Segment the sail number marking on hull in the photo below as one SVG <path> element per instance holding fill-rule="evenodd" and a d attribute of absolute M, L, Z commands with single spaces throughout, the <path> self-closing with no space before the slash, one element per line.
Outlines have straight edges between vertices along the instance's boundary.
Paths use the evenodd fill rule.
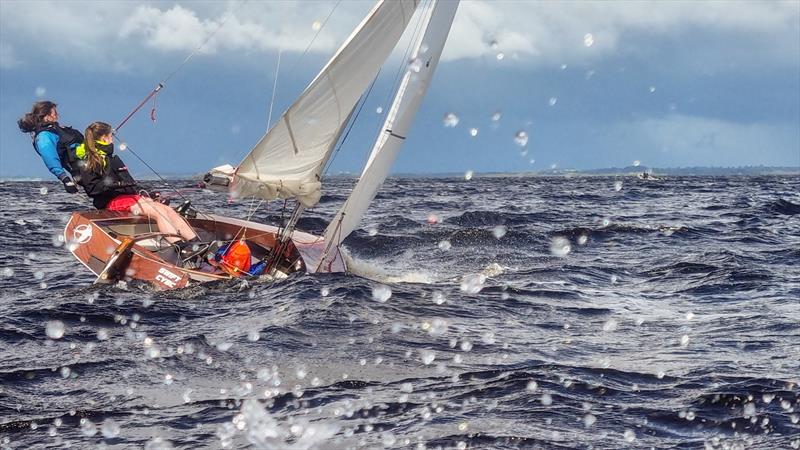
<path fill-rule="evenodd" d="M 155 280 L 162 283 L 168 287 L 172 288 L 176 287 L 176 282 L 180 281 L 181 277 L 163 267 L 161 267 L 156 275 Z"/>

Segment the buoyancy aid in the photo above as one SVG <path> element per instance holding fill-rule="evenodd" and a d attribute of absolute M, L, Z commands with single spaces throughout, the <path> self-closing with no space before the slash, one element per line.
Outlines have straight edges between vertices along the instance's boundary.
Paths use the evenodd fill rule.
<path fill-rule="evenodd" d="M 94 206 L 98 209 L 103 209 L 115 196 L 138 193 L 137 183 L 130 174 L 126 165 L 114 152 L 113 143 L 106 144 L 96 140 L 95 145 L 96 150 L 103 158 L 103 167 L 99 170 L 89 170 L 84 163 L 86 152 L 86 146 L 82 144 L 75 149 L 75 155 L 81 160 L 76 166 L 80 167 L 80 179 L 79 183 L 84 189 L 87 195 L 93 199 Z"/>
<path fill-rule="evenodd" d="M 57 146 L 57 150 L 59 158 L 63 167 L 75 177 L 79 175 L 80 169 L 75 165 L 78 159 L 75 153 L 75 148 L 84 143 L 84 137 L 79 131 L 69 127 L 63 127 L 54 122 L 38 125 L 33 138 L 33 146 L 36 151 L 36 139 L 41 132 L 47 131 L 57 135 L 59 137 Z"/>

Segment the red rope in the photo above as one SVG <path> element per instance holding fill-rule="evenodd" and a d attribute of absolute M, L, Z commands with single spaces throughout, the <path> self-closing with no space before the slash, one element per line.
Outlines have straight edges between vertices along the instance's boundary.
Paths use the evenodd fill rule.
<path fill-rule="evenodd" d="M 127 115 L 115 129 L 115 132 L 119 131 L 127 122 L 130 118 L 144 106 L 148 100 L 157 94 L 163 86 L 163 84 L 159 83 L 139 104 L 136 108 Z M 151 113 L 151 119 L 154 113 L 155 112 Z"/>

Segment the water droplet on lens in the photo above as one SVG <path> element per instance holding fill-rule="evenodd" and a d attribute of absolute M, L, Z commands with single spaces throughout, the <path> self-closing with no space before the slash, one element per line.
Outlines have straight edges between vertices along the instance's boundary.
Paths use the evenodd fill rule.
<path fill-rule="evenodd" d="M 2 271 L 2 275 L 6 277 L 11 277 L 14 275 L 14 271 L 12 268 L 8 267 L 4 267 Z"/>
<path fill-rule="evenodd" d="M 633 161 L 633 166 L 637 167 L 642 163 L 638 160 L 634 160 L 636 161 Z"/>
<path fill-rule="evenodd" d="M 454 127 L 458 125 L 460 119 L 457 115 L 451 112 L 445 114 L 443 119 L 443 123 L 445 127 Z"/>
<path fill-rule="evenodd" d="M 311 26 L 312 30 L 315 31 L 319 31 L 322 27 L 322 23 L 319 21 L 314 21 Z"/>
<path fill-rule="evenodd" d="M 58 320 L 53 321 L 48 321 L 46 324 L 46 335 L 51 339 L 59 339 L 63 337 L 65 332 L 65 327 L 64 323 Z"/>
<path fill-rule="evenodd" d="M 36 97 L 44 97 L 44 96 L 46 93 L 46 88 L 42 86 L 39 86 L 35 88 L 35 92 Z"/>
<path fill-rule="evenodd" d="M 437 224 L 439 221 L 439 219 L 437 215 L 432 213 L 430 214 L 429 214 L 426 220 L 428 224 L 432 224 L 430 225 Z"/>
<path fill-rule="evenodd" d="M 97 339 L 101 341 L 104 341 L 109 339 L 109 334 L 107 329 L 101 328 L 97 330 Z"/>
<path fill-rule="evenodd" d="M 551 405 L 553 401 L 551 395 L 549 394 L 543 394 L 540 399 L 541 403 L 545 406 L 547 406 Z"/>
<path fill-rule="evenodd" d="M 685 347 L 684 348 L 688 346 L 690 339 L 688 335 L 683 335 L 680 340 L 680 343 L 681 347 Z"/>
<path fill-rule="evenodd" d="M 41 195 L 45 195 L 49 192 L 48 191 L 47 187 L 41 187 L 39 191 L 39 192 Z"/>
<path fill-rule="evenodd" d="M 535 391 L 537 388 L 538 390 L 538 383 L 535 381 L 531 381 L 527 384 L 526 389 L 529 391 Z"/>
<path fill-rule="evenodd" d="M 588 236 L 584 234 L 583 234 L 578 237 L 577 241 L 579 245 L 584 245 L 586 244 L 588 240 Z"/>
<path fill-rule="evenodd" d="M 618 192 L 621 191 L 623 184 L 623 182 L 621 181 L 615 181 L 614 184 L 614 191 Z"/>
<path fill-rule="evenodd" d="M 473 346 L 471 342 L 467 341 L 462 341 L 460 345 L 460 349 L 465 352 L 468 352 L 472 350 Z"/>
<path fill-rule="evenodd" d="M 528 136 L 527 132 L 520 130 L 515 135 L 514 139 L 515 143 L 521 147 L 523 147 L 527 145 L 529 137 Z"/>
<path fill-rule="evenodd" d="M 420 72 L 422 65 L 422 61 L 418 58 L 413 58 L 409 63 L 409 70 L 415 73 L 416 73 Z"/>
<path fill-rule="evenodd" d="M 228 351 L 233 345 L 233 343 L 225 342 L 221 342 L 216 345 L 217 350 L 218 350 L 222 352 Z"/>
<path fill-rule="evenodd" d="M 686 320 L 689 321 L 693 320 L 693 319 L 695 316 L 693 312 L 688 312 L 686 315 Z"/>
<path fill-rule="evenodd" d="M 594 425 L 596 421 L 596 417 L 594 415 L 590 414 L 586 414 L 584 417 L 583 422 L 584 420 L 584 426 L 588 428 Z"/>
<path fill-rule="evenodd" d="M 372 295 L 373 299 L 379 302 L 383 303 L 387 301 L 392 295 L 392 291 L 388 286 L 382 285 L 377 285 L 372 288 Z"/>
<path fill-rule="evenodd" d="M 465 172 L 464 176 L 465 180 L 469 181 L 470 180 L 472 179 L 474 172 L 471 170 L 469 170 Z"/>
<path fill-rule="evenodd" d="M 463 276 L 460 286 L 460 291 L 471 294 L 475 294 L 479 292 L 483 289 L 486 280 L 486 276 L 482 274 L 471 274 Z"/>
<path fill-rule="evenodd" d="M 473 137 L 474 137 L 478 135 L 478 129 L 476 128 L 472 128 L 469 130 L 469 134 Z"/>
<path fill-rule="evenodd" d="M 381 114 L 383 112 L 383 108 L 381 107 L 377 107 L 376 109 L 376 113 L 379 114 Z"/>
<path fill-rule="evenodd" d="M 378 233 L 378 231 L 376 227 L 370 227 L 368 230 L 368 235 L 371 236 L 376 236 Z"/>
<path fill-rule="evenodd" d="M 155 437 L 145 443 L 144 450 L 173 450 L 174 448 L 170 441 L 164 439 L 160 437 Z"/>
<path fill-rule="evenodd" d="M 119 435 L 121 430 L 120 426 L 117 422 L 112 419 L 106 419 L 103 424 L 101 428 L 101 432 L 105 438 L 110 439 L 115 437 Z"/>
<path fill-rule="evenodd" d="M 492 114 L 491 119 L 494 122 L 498 122 L 501 118 L 501 113 L 500 111 L 496 111 Z"/>
<path fill-rule="evenodd" d="M 260 332 L 257 330 L 252 330 L 248 333 L 247 337 L 248 341 L 253 342 L 257 342 L 260 338 Z"/>
<path fill-rule="evenodd" d="M 61 377 L 65 379 L 70 377 L 70 376 L 72 372 L 70 368 L 68 367 L 63 367 L 60 369 L 60 373 Z"/>
<path fill-rule="evenodd" d="M 125 151 L 127 148 L 127 144 L 125 143 L 121 143 L 119 146 L 119 150 L 121 151 Z"/>
<path fill-rule="evenodd" d="M 563 237 L 555 237 L 551 240 L 550 247 L 550 251 L 552 255 L 556 256 L 563 257 L 570 253 L 571 247 L 569 240 Z"/>
<path fill-rule="evenodd" d="M 438 305 L 445 303 L 446 299 L 444 295 L 441 291 L 437 291 L 433 293 L 432 298 L 433 302 Z"/>
<path fill-rule="evenodd" d="M 551 97 L 549 100 L 549 106 L 555 106 L 557 102 L 557 98 L 555 97 Z"/>
<path fill-rule="evenodd" d="M 438 245 L 438 248 L 444 251 L 447 251 L 451 249 L 452 248 L 452 244 L 448 241 L 446 240 L 442 240 L 444 241 L 440 241 Z"/>
<path fill-rule="evenodd" d="M 604 323 L 603 327 L 603 331 L 610 332 L 616 331 L 618 327 L 618 322 L 614 319 L 610 319 Z"/>
<path fill-rule="evenodd" d="M 88 437 L 91 437 L 97 434 L 97 428 L 95 424 L 90 420 L 83 417 L 80 421 L 80 426 L 82 434 Z"/>
<path fill-rule="evenodd" d="M 746 418 L 752 417 L 756 415 L 756 407 L 754 403 L 750 402 L 749 402 L 744 405 L 743 410 L 743 416 Z"/>
<path fill-rule="evenodd" d="M 492 233 L 496 239 L 500 239 L 506 235 L 507 233 L 507 227 L 502 225 L 500 225 L 493 228 Z"/>
<path fill-rule="evenodd" d="M 591 47 L 594 43 L 594 38 L 592 34 L 591 33 L 587 33 L 584 37 L 584 45 L 587 47 Z"/>
<path fill-rule="evenodd" d="M 649 88 L 649 92 L 652 93 L 653 93 L 657 90 L 656 89 L 654 86 L 650 86 Z"/>
<path fill-rule="evenodd" d="M 425 350 L 421 351 L 421 357 L 422 361 L 425 365 L 429 365 L 434 361 L 436 356 L 435 352 L 428 350 Z"/>
<path fill-rule="evenodd" d="M 503 52 L 498 52 L 496 55 L 496 59 L 499 61 L 504 59 L 505 55 Z"/>
<path fill-rule="evenodd" d="M 629 443 L 635 441 L 636 437 L 634 430 L 630 429 L 626 429 L 623 434 L 624 440 Z"/>

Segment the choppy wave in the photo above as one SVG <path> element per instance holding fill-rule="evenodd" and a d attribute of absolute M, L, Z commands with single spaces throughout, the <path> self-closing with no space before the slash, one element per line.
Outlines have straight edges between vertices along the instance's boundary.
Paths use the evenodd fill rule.
<path fill-rule="evenodd" d="M 94 278 L 66 252 L 58 238 L 70 211 L 89 206 L 84 199 L 61 192 L 56 182 L 0 182 L 3 251 L 0 256 L 0 448 L 85 447 L 325 449 L 352 448 L 754 448 L 800 448 L 800 272 L 800 180 L 796 177 L 677 178 L 651 183 L 617 178 L 475 178 L 471 179 L 390 179 L 359 229 L 347 240 L 347 258 L 354 274 L 294 275 L 278 283 L 228 281 L 162 293 L 141 282 L 104 288 L 90 285 Z M 299 227 L 320 234 L 354 181 L 338 177 L 328 184 L 320 205 L 304 215 Z M 202 210 L 241 217 L 252 214 L 252 202 L 228 204 L 225 198 L 196 191 L 192 182 L 176 183 Z M 254 220 L 281 221 L 280 204 L 254 212 Z"/>

